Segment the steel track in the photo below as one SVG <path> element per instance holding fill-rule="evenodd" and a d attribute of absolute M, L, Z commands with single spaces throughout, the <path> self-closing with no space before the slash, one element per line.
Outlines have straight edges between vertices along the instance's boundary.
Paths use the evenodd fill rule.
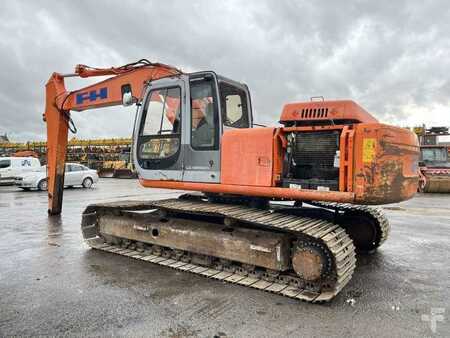
<path fill-rule="evenodd" d="M 211 278 L 258 289 L 309 302 L 323 302 L 332 300 L 351 279 L 356 264 L 355 249 L 352 241 L 343 228 L 328 221 L 279 213 L 269 210 L 262 210 L 241 206 L 175 199 L 167 200 L 139 202 L 125 202 L 89 205 L 83 214 L 82 228 L 87 244 L 92 248 L 114 253 L 197 274 Z M 292 273 L 282 273 L 268 280 L 264 275 L 254 274 L 250 271 L 245 271 L 240 264 L 235 267 L 205 266 L 184 261 L 174 252 L 170 253 L 171 248 L 165 248 L 161 256 L 148 251 L 136 250 L 135 246 L 127 248 L 105 243 L 98 232 L 97 219 L 103 215 L 112 214 L 120 217 L 120 214 L 149 209 L 158 209 L 163 210 L 169 214 L 187 214 L 227 218 L 237 222 L 265 229 L 291 233 L 304 241 L 321 245 L 327 249 L 332 259 L 333 274 L 316 286 L 312 282 L 301 281 L 293 285 L 292 280 L 300 280 L 299 276 L 293 278 Z M 238 263 L 229 261 L 232 265 Z"/>
<path fill-rule="evenodd" d="M 375 243 L 375 249 L 381 246 L 387 239 L 389 235 L 390 231 L 390 224 L 384 213 L 378 208 L 362 205 L 355 205 L 347 203 L 328 202 L 316 201 L 309 201 L 305 203 L 315 206 L 327 209 L 335 210 L 344 212 L 349 211 L 356 211 L 364 214 L 374 220 L 377 228 L 380 234 L 377 243 Z"/>

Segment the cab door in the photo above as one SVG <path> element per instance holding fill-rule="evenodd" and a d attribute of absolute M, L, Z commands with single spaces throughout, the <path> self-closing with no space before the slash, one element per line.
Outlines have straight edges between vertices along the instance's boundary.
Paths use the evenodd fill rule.
<path fill-rule="evenodd" d="M 183 125 L 187 133 L 184 141 L 185 145 L 183 149 L 184 156 L 183 181 L 196 182 L 216 183 L 220 182 L 220 137 L 222 130 L 220 120 L 220 108 L 217 81 L 216 75 L 212 72 L 203 72 L 201 73 L 191 74 L 189 78 L 189 95 L 190 99 L 187 103 L 186 108 L 186 118 Z"/>
<path fill-rule="evenodd" d="M 134 151 L 133 158 L 139 177 L 150 180 L 181 180 L 183 167 L 182 138 L 184 132 L 182 126 L 183 121 L 182 113 L 185 109 L 186 98 L 185 79 L 182 77 L 177 77 L 158 80 L 150 83 L 146 89 L 142 105 L 137 117 L 134 132 Z"/>
<path fill-rule="evenodd" d="M 222 134 L 228 129 L 241 128 L 250 128 L 252 124 L 251 104 L 247 86 L 229 79 L 217 75 L 213 72 L 202 72 L 189 75 L 189 89 L 190 99 L 187 103 L 187 115 L 184 126 L 188 139 L 184 140 L 187 145 L 183 148 L 184 160 L 184 167 L 183 180 L 193 182 L 220 183 L 221 155 L 220 151 Z"/>

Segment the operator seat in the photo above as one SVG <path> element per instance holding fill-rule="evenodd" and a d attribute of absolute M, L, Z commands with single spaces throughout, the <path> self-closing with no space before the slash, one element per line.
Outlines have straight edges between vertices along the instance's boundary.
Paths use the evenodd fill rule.
<path fill-rule="evenodd" d="M 193 132 L 192 139 L 192 143 L 193 147 L 212 147 L 214 144 L 215 135 L 214 132 L 214 108 L 213 103 L 208 103 L 205 108 L 205 114 L 198 124 L 196 129 Z"/>

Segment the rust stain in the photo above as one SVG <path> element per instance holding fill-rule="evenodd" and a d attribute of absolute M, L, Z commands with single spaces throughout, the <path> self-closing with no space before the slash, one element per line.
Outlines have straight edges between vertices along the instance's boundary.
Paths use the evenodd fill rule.
<path fill-rule="evenodd" d="M 382 132 L 376 145 L 366 140 L 375 140 L 375 138 L 364 138 L 363 143 L 363 168 L 356 176 L 357 189 L 359 193 L 358 200 L 367 204 L 381 204 L 397 202 L 411 198 L 415 193 L 419 179 L 416 170 L 419 153 L 419 146 L 409 143 L 389 130 Z M 365 130 L 369 136 L 375 135 L 368 130 Z M 373 156 L 370 162 L 367 160 L 369 155 Z"/>

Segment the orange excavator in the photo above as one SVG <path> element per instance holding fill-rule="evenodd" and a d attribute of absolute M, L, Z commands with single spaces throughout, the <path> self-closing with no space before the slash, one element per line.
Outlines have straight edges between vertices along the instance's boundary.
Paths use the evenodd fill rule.
<path fill-rule="evenodd" d="M 417 137 L 408 130 L 379 123 L 373 116 L 353 101 L 316 101 L 286 104 L 282 110 L 279 127 L 262 127 L 253 122 L 251 97 L 246 85 L 209 71 L 186 73 L 172 66 L 141 60 L 121 67 L 102 69 L 78 65 L 73 74 L 53 74 L 46 86 L 46 107 L 44 118 L 47 124 L 49 214 L 61 213 L 64 179 L 64 166 L 68 129 L 74 129 L 69 112 L 115 105 L 137 105 L 133 137 L 133 160 L 140 182 L 145 187 L 188 191 L 178 198 L 162 200 L 124 201 L 88 205 L 82 216 L 82 232 L 87 244 L 93 248 L 181 270 L 310 302 L 322 302 L 332 300 L 350 280 L 356 265 L 356 251 L 363 253 L 374 252 L 386 239 L 389 232 L 389 222 L 379 209 L 369 206 L 403 201 L 414 196 L 418 182 L 417 166 L 419 155 Z M 71 76 L 87 77 L 111 75 L 107 80 L 73 91 L 66 91 L 64 79 Z"/>

